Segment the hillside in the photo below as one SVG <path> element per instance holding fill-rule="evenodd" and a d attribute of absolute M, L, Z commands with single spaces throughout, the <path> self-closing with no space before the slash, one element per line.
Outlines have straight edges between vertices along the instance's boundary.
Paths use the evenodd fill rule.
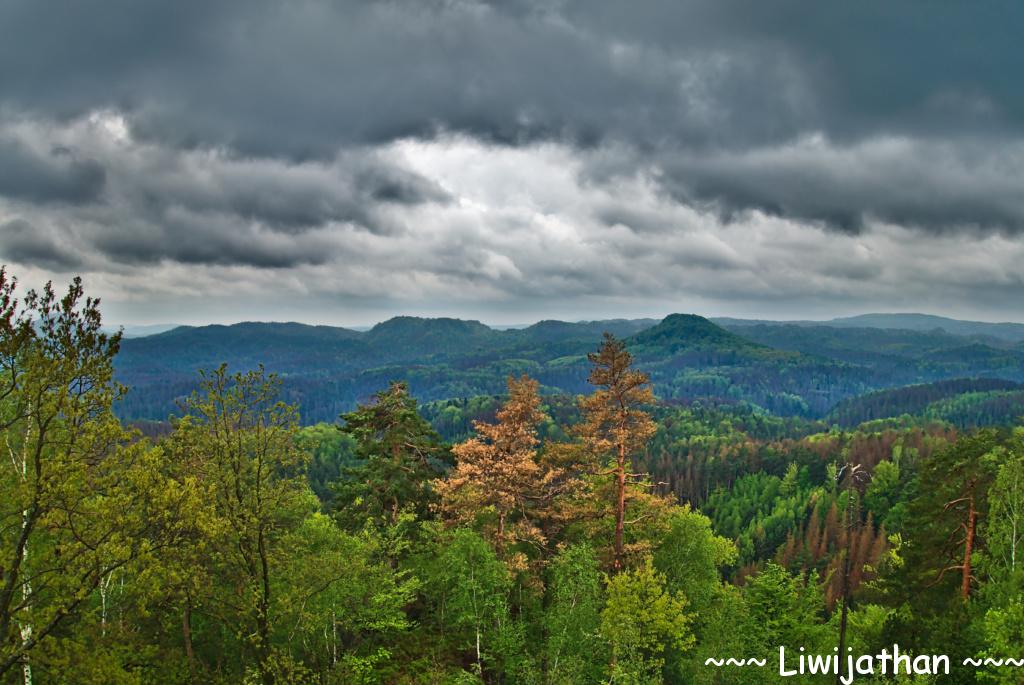
<path fill-rule="evenodd" d="M 118 379 L 134 389 L 120 409 L 127 418 L 163 419 L 174 409 L 175 400 L 192 389 L 197 371 L 225 362 L 235 369 L 251 368 L 260 363 L 283 375 L 287 395 L 299 403 L 307 420 L 329 420 L 392 380 L 405 380 L 423 401 L 501 393 L 507 375 L 527 373 L 539 379 L 548 392 L 582 393 L 588 387 L 586 354 L 595 348 L 605 330 L 624 338 L 636 354 L 640 366 L 650 373 L 660 395 L 666 398 L 719 397 L 730 401 L 749 400 L 783 411 L 808 412 L 808 406 L 784 407 L 773 399 L 778 384 L 787 397 L 805 391 L 798 383 L 777 383 L 777 367 L 803 357 L 798 353 L 775 351 L 730 332 L 697 315 L 672 315 L 652 326 L 649 321 L 568 322 L 543 321 L 523 329 L 495 330 L 475 321 L 399 317 L 378 324 L 366 332 L 299 324 L 247 323 L 230 326 L 184 327 L 146 338 L 125 340 L 117 363 Z M 811 401 L 815 412 L 827 409 L 826 402 Z"/>
<path fill-rule="evenodd" d="M 360 336 L 360 341 L 370 349 L 392 361 L 427 359 L 435 357 L 445 358 L 486 351 L 500 345 L 500 341 L 507 336 L 503 332 L 492 329 L 477 321 L 468 321 L 450 318 L 429 319 L 407 316 L 401 316 L 379 323 Z"/>
<path fill-rule="evenodd" d="M 192 390 L 199 370 L 225 363 L 238 371 L 262 364 L 283 376 L 287 398 L 298 402 L 307 421 L 330 420 L 393 380 L 406 380 L 422 400 L 500 393 L 509 374 L 531 373 L 555 390 L 580 391 L 587 381 L 583 361 L 605 329 L 623 337 L 648 326 L 650 322 L 622 320 L 577 323 L 545 321 L 523 329 L 496 330 L 477 322 L 446 318 L 434 319 L 403 316 L 385 321 L 364 332 L 342 328 L 291 323 L 248 323 L 179 328 L 155 335 L 123 341 L 116 363 L 118 380 L 133 389 L 118 409 L 125 418 L 162 420 L 175 410 L 176 400 Z"/>
<path fill-rule="evenodd" d="M 825 419 L 844 427 L 852 427 L 865 422 L 907 415 L 947 421 L 962 427 L 1015 422 L 1024 411 L 1024 385 L 1011 381 L 996 379 L 963 378 L 909 386 L 873 392 L 840 402 L 829 413 Z"/>
<path fill-rule="evenodd" d="M 659 323 L 630 337 L 627 341 L 637 355 L 650 356 L 657 354 L 676 354 L 682 352 L 715 351 L 752 351 L 766 348 L 727 330 L 700 316 L 689 314 L 673 314 L 668 316 Z"/>
<path fill-rule="evenodd" d="M 870 369 L 798 351 L 775 349 L 728 330 L 700 316 L 678 314 L 667 317 L 661 323 L 626 340 L 636 357 L 639 366 L 650 374 L 657 393 L 664 399 L 686 400 L 709 397 L 731 401 L 748 401 L 782 415 L 819 416 L 841 398 L 857 394 L 870 387 Z"/>
<path fill-rule="evenodd" d="M 863 328 L 760 323 L 748 326 L 734 323 L 727 326 L 730 330 L 752 340 L 775 348 L 791 350 L 865 366 L 889 377 L 889 383 L 879 380 L 880 385 L 907 385 L 945 378 L 988 376 L 1024 381 L 1024 355 L 1020 348 L 1007 341 L 991 338 L 965 337 L 938 330 L 928 332 L 897 329 Z"/>

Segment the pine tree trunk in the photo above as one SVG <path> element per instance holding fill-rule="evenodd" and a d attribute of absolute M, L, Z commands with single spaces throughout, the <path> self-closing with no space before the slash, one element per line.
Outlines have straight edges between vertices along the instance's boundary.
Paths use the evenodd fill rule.
<path fill-rule="evenodd" d="M 850 590 L 850 586 L 852 542 L 854 538 L 851 528 L 853 524 L 852 512 L 853 506 L 853 498 L 848 494 L 847 517 L 847 540 L 842 579 L 841 600 L 842 604 L 841 609 L 839 650 L 840 667 L 836 675 L 837 684 L 843 682 L 844 675 L 849 677 L 846 671 L 844 656 L 846 652 L 846 646 Z"/>
<path fill-rule="evenodd" d="M 964 561 L 962 569 L 962 577 L 961 594 L 964 601 L 969 600 L 970 590 L 970 585 L 972 573 L 972 563 L 971 559 L 973 550 L 976 526 L 977 513 L 975 509 L 973 495 L 969 500 L 969 509 L 965 542 Z"/>
<path fill-rule="evenodd" d="M 616 517 L 614 547 L 613 570 L 617 573 L 621 571 L 623 567 L 624 543 L 625 502 L 626 482 L 626 457 L 624 444 L 619 446 L 618 463 L 615 475 L 617 492 Z"/>

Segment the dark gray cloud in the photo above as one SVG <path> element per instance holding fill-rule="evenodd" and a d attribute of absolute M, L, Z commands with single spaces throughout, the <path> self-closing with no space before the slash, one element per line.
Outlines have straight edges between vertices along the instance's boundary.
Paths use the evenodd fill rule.
<path fill-rule="evenodd" d="M 330 242 L 279 234 L 236 222 L 229 218 L 206 215 L 196 215 L 181 210 L 168 212 L 159 223 L 139 223 L 134 227 L 118 225 L 112 230 L 101 224 L 83 242 L 112 261 L 125 265 L 150 265 L 166 260 L 188 265 L 244 265 L 259 268 L 279 269 L 308 264 L 322 264 L 332 259 L 336 252 Z"/>
<path fill-rule="evenodd" d="M 842 140 L 885 132 L 1000 130 L 1020 133 L 1024 120 L 1024 97 L 1016 83 L 1022 60 L 1015 29 L 1024 12 L 1018 3 L 861 2 L 808 4 L 792 0 L 752 4 L 735 0 L 576 0 L 561 2 L 475 2 L 471 0 L 326 1 L 186 0 L 171 5 L 153 0 L 82 0 L 57 11 L 33 0 L 7 0 L 0 9 L 6 39 L 0 45 L 0 76 L 8 104 L 68 116 L 104 106 L 130 110 L 138 130 L 183 144 L 223 144 L 258 153 L 333 154 L 339 145 L 429 134 L 440 127 L 504 141 L 565 135 L 586 142 L 615 136 L 651 145 L 667 139 L 690 144 L 742 145 L 781 141 L 810 128 Z"/>
<path fill-rule="evenodd" d="M 63 243 L 45 228 L 34 226 L 22 218 L 0 223 L 0 253 L 9 259 L 25 264 L 35 265 L 61 272 L 79 268 L 82 264 L 72 248 Z"/>
<path fill-rule="evenodd" d="M 676 51 L 716 51 L 726 55 L 785 55 L 814 101 L 812 125 L 832 137 L 846 140 L 876 133 L 961 132 L 968 130 L 1020 132 L 1024 119 L 1024 95 L 1015 82 L 1024 57 L 1018 49 L 1018 24 L 1024 14 L 1024 7 L 1010 0 L 999 0 L 981 5 L 951 2 L 866 0 L 854 3 L 808 3 L 796 0 L 752 4 L 743 0 L 647 0 L 636 3 L 595 0 L 566 0 L 561 11 L 573 23 L 605 36 Z M 769 79 L 754 93 L 769 93 L 782 85 L 779 79 Z M 749 118 L 769 118 L 772 111 L 748 111 Z M 786 136 L 785 122 L 774 122 L 780 135 Z"/>
<path fill-rule="evenodd" d="M 997 147 L 986 141 L 947 141 L 885 137 L 840 147 L 817 136 L 777 147 L 700 155 L 680 154 L 663 160 L 664 186 L 680 201 L 705 204 L 730 219 L 753 208 L 775 215 L 814 222 L 846 232 L 858 233 L 875 221 L 916 228 L 925 232 L 978 234 L 995 231 L 1017 236 L 1024 231 L 1024 194 L 1020 179 L 1024 177 L 1024 143 L 1018 142 Z"/>
<path fill-rule="evenodd" d="M 135 160 L 125 160 L 122 182 L 126 194 L 155 221 L 174 209 L 231 216 L 241 221 L 258 223 L 277 231 L 298 233 L 334 222 L 354 223 L 374 232 L 387 232 L 394 229 L 380 217 L 379 208 L 389 205 L 415 205 L 430 202 L 446 202 L 450 199 L 445 191 L 433 183 L 369 152 L 347 153 L 329 162 L 294 163 L 287 159 L 249 158 L 223 155 L 183 154 L 150 147 L 147 155 Z"/>
<path fill-rule="evenodd" d="M 124 111 L 135 135 L 177 148 L 222 148 L 253 156 L 332 160 L 341 148 L 456 131 L 507 145 L 552 139 L 587 146 L 618 140 L 645 154 L 660 152 L 673 172 L 672 190 L 689 201 L 715 203 L 727 214 L 756 208 L 854 231 L 871 217 L 946 230 L 953 225 L 1016 231 L 1022 219 L 1011 197 L 958 189 L 953 195 L 938 173 L 925 174 L 933 185 L 879 168 L 870 184 L 830 157 L 784 160 L 778 175 L 751 161 L 748 152 L 790 145 L 802 136 L 817 134 L 839 147 L 855 147 L 880 136 L 951 141 L 950 160 L 967 173 L 986 172 L 1006 142 L 1024 136 L 1024 93 L 1016 82 L 1024 62 L 1013 28 L 1024 18 L 1024 6 L 1014 3 L 861 2 L 808 4 L 793 0 L 753 4 L 736 0 L 589 0 L 486 2 L 467 0 L 341 1 L 189 0 L 172 5 L 146 0 L 83 0 L 57 12 L 33 0 L 8 0 L 0 8 L 6 39 L 0 42 L 0 100 L 9 110 L 60 118 L 80 116 L 102 107 Z M 247 179 L 248 188 L 231 190 L 237 213 L 292 226 L 333 220 L 370 221 L 357 209 L 371 203 L 260 188 L 260 179 Z M 36 180 L 17 180 L 0 147 L 0 182 L 13 194 L 91 199 L 103 185 L 102 168 L 74 160 L 59 170 L 36 163 Z M 423 190 L 393 178 L 370 190 L 370 201 L 409 201 Z"/>
<path fill-rule="evenodd" d="M 39 203 L 62 202 L 78 204 L 96 200 L 104 188 L 105 170 L 94 160 L 79 158 L 74 150 L 58 147 L 54 147 L 40 154 L 17 139 L 0 136 L 0 195 Z"/>
<path fill-rule="evenodd" d="M 333 160 L 296 162 L 288 159 L 246 157 L 226 150 L 193 149 L 184 150 L 131 140 L 121 116 L 107 111 L 64 125 L 24 121 L 0 128 L 0 140 L 11 140 L 11 149 L 32 150 L 48 144 L 76 152 L 58 152 L 58 156 L 88 155 L 94 166 L 103 169 L 103 193 L 77 197 L 76 204 L 53 207 L 38 198 L 43 179 L 57 178 L 47 187 L 51 198 L 63 177 L 54 172 L 48 176 L 29 174 L 37 195 L 6 193 L 17 215 L 30 223 L 48 226 L 48 233 L 30 241 L 20 234 L 0 246 L 2 256 L 31 265 L 72 264 L 66 258 L 59 261 L 53 248 L 59 243 L 64 253 L 76 249 L 95 260 L 125 265 L 154 264 L 167 261 L 193 265 L 241 265 L 278 269 L 326 262 L 340 255 L 337 226 L 384 235 L 407 230 L 389 217 L 395 209 L 447 203 L 453 199 L 438 184 L 369 148 L 342 151 Z M 10 173 L 24 174 L 24 168 L 15 165 Z"/>

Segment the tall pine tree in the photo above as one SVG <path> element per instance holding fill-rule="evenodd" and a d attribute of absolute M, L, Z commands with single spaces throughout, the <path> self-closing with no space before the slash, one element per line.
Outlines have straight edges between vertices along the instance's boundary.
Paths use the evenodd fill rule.
<path fill-rule="evenodd" d="M 613 492 L 614 530 L 612 567 L 615 572 L 621 571 L 624 565 L 624 543 L 629 484 L 642 480 L 646 474 L 634 472 L 633 459 L 644 447 L 656 430 L 656 425 L 644 408 L 655 401 L 647 375 L 632 368 L 633 359 L 622 342 L 606 332 L 601 349 L 587 356 L 592 365 L 588 381 L 598 389 L 580 402 L 583 418 L 579 431 L 591 453 L 608 466 L 600 474 L 611 478 Z"/>

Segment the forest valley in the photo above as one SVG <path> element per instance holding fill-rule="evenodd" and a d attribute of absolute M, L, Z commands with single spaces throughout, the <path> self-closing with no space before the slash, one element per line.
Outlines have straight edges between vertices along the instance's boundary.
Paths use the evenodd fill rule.
<path fill-rule="evenodd" d="M 332 423 L 301 424 L 296 405 L 283 400 L 282 378 L 262 368 L 207 368 L 167 428 L 145 435 L 114 412 L 127 389 L 114 379 L 120 336 L 103 332 L 98 301 L 86 296 L 78 279 L 60 296 L 50 286 L 23 294 L 7 272 L 0 272 L 0 421 L 5 454 L 0 469 L 0 683 L 151 684 L 560 683 L 763 683 L 779 679 L 773 669 L 706 667 L 707 658 L 776 658 L 780 645 L 814 654 L 873 653 L 897 643 L 905 654 L 949 654 L 951 675 L 895 681 L 1020 684 L 1024 669 L 960 666 L 964 657 L 1024 658 L 1024 430 L 1012 426 L 964 428 L 934 415 L 907 415 L 855 423 L 865 408 L 847 405 L 837 417 L 778 416 L 749 403 L 686 402 L 654 396 L 659 386 L 633 362 L 632 342 L 606 334 L 586 357 L 586 393 L 550 393 L 527 374 L 510 374 L 504 394 L 443 398 L 419 405 L 405 382 L 384 383 Z M 807 676 L 788 682 L 834 682 L 834 676 Z M 657 342 L 653 334 L 636 343 L 641 354 Z M 910 390 L 914 402 L 932 391 Z M 894 682 L 875 675 L 857 682 Z M 893 401 L 868 397 L 870 407 Z"/>

